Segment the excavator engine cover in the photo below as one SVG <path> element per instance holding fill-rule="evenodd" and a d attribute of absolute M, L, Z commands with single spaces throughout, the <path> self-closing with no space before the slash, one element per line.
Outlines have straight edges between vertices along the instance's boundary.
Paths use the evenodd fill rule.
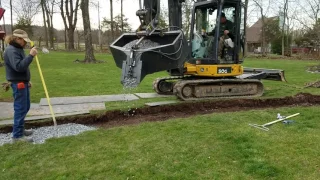
<path fill-rule="evenodd" d="M 113 56 L 117 67 L 122 69 L 121 83 L 127 86 L 134 87 L 138 85 L 143 79 L 147 75 L 152 73 L 166 70 L 175 69 L 178 67 L 183 67 L 186 58 L 188 54 L 188 47 L 186 39 L 183 34 L 183 31 L 178 30 L 161 33 L 162 32 L 155 32 L 149 36 L 138 37 L 136 33 L 125 33 L 112 43 L 110 47 Z M 130 84 L 126 84 L 126 82 L 130 82 Z"/>

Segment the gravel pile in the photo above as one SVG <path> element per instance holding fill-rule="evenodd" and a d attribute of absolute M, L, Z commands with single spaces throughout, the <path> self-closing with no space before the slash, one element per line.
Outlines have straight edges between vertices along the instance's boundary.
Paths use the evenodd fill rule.
<path fill-rule="evenodd" d="M 73 124 L 72 123 L 68 124 L 59 125 L 56 127 L 52 126 L 46 127 L 42 127 L 34 130 L 34 132 L 32 136 L 33 137 L 34 143 L 32 144 L 40 144 L 45 143 L 45 140 L 51 138 L 57 138 L 61 137 L 77 135 L 83 132 L 88 131 L 95 130 L 96 128 L 86 126 L 78 124 Z M 12 132 L 7 134 L 0 134 L 0 146 L 7 143 L 11 143 Z"/>
<path fill-rule="evenodd" d="M 161 45 L 160 44 L 156 42 L 154 42 L 148 39 L 144 39 L 144 41 L 143 39 L 139 45 L 138 44 L 139 49 L 146 49 L 154 47 Z M 135 40 L 133 41 L 132 41 L 125 45 L 124 47 L 126 50 L 130 50 L 139 40 Z"/>
<path fill-rule="evenodd" d="M 138 85 L 137 79 L 136 78 L 132 78 L 126 77 L 123 81 L 123 87 L 125 92 L 128 92 L 129 95 L 133 90 L 135 90 Z"/>

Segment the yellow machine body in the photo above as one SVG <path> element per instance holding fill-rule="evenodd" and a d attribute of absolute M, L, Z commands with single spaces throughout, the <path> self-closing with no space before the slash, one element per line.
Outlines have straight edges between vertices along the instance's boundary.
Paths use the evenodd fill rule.
<path fill-rule="evenodd" d="M 186 63 L 185 63 L 184 68 L 185 66 L 186 72 L 183 74 L 188 75 L 198 76 L 211 77 L 232 77 L 241 75 L 244 73 L 243 68 L 243 66 L 239 64 L 230 64 L 210 65 L 199 64 L 201 65 Z"/>

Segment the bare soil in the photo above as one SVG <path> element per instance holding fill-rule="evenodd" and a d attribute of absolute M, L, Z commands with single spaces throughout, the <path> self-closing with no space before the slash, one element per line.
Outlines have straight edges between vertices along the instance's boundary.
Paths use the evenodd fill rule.
<path fill-rule="evenodd" d="M 144 107 L 126 112 L 118 110 L 108 111 L 102 114 L 94 114 L 69 117 L 62 117 L 57 119 L 58 124 L 75 123 L 107 128 L 126 125 L 138 124 L 143 122 L 162 121 L 174 118 L 183 118 L 203 114 L 208 114 L 224 112 L 246 111 L 256 109 L 276 108 L 283 107 L 306 106 L 311 106 L 320 105 L 320 96 L 303 93 L 290 97 L 266 99 L 233 99 L 196 102 L 187 102 L 178 104 L 154 107 Z M 25 125 L 26 128 L 35 128 L 45 126 L 51 126 L 53 121 L 49 121 L 27 122 Z M 12 131 L 12 126 L 4 126 L 0 128 L 0 133 L 7 133 Z"/>

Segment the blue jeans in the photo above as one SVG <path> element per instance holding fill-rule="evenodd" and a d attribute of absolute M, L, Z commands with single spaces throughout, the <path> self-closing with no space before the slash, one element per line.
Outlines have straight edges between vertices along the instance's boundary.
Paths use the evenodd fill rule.
<path fill-rule="evenodd" d="M 28 85 L 28 83 L 24 83 L 25 88 L 19 89 L 17 83 L 11 83 L 12 91 L 13 89 L 14 105 L 14 117 L 13 134 L 13 138 L 19 138 L 23 136 L 24 130 L 24 120 L 30 108 L 30 93 Z"/>

